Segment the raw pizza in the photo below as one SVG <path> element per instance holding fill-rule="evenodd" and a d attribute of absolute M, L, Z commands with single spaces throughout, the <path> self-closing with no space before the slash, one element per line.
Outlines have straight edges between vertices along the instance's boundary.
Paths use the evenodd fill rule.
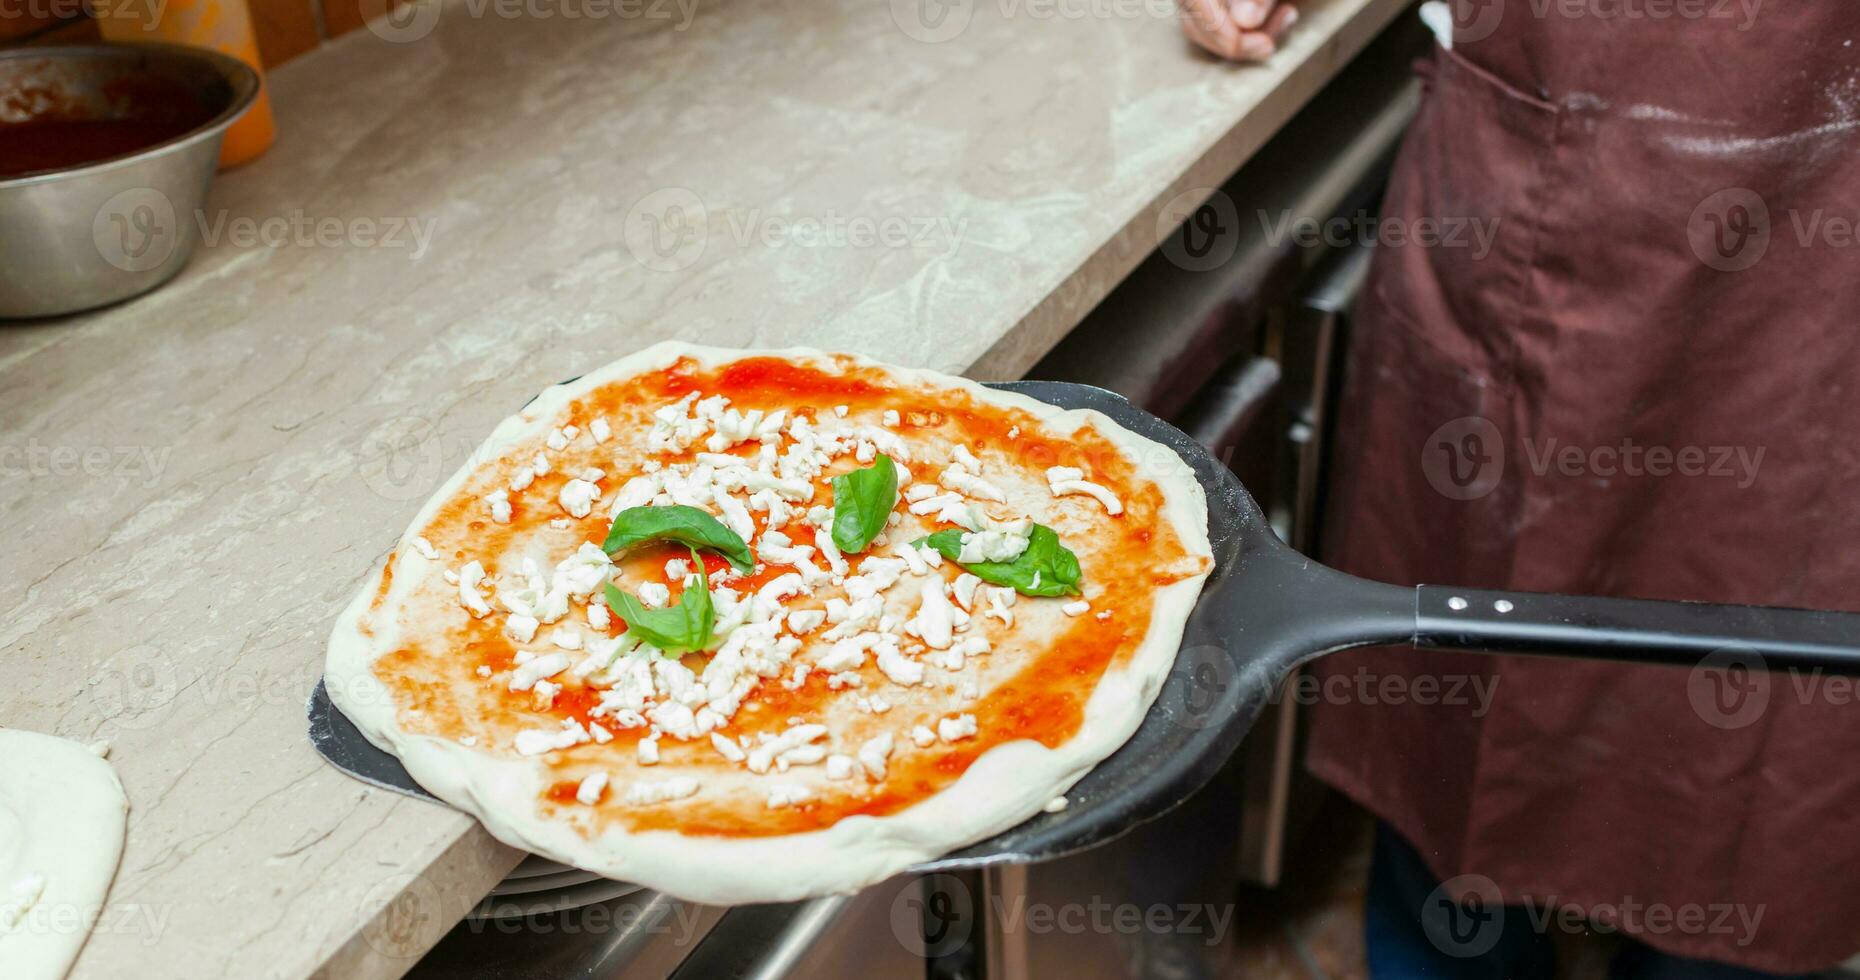
<path fill-rule="evenodd" d="M 812 351 L 741 352 L 662 344 L 547 392 L 506 422 L 430 502 L 339 621 L 330 643 L 326 681 L 339 708 L 433 794 L 475 815 L 499 840 L 568 864 L 705 903 L 780 901 L 854 889 L 1063 805 L 1062 793 L 1132 735 L 1171 667 L 1185 620 L 1212 565 L 1203 494 L 1179 456 L 1092 412 L 1068 411 L 952 377 Z"/>

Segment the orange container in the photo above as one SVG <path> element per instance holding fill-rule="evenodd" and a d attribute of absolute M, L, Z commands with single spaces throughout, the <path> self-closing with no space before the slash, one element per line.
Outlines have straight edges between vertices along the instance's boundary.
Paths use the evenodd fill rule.
<path fill-rule="evenodd" d="M 246 0 L 168 0 L 164 3 L 144 3 L 133 0 L 101 0 L 94 4 L 103 38 L 113 41 L 163 41 L 212 49 L 243 61 L 260 74 L 261 90 L 251 109 L 228 130 L 222 144 L 219 164 L 222 169 L 242 164 L 264 153 L 275 139 L 275 125 L 263 79 L 264 75 Z"/>

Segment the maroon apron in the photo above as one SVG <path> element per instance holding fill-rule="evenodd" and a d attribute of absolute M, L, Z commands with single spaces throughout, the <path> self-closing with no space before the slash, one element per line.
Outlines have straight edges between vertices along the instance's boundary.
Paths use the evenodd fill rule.
<path fill-rule="evenodd" d="M 1749 19 L 1744 3 L 1486 0 L 1461 10 L 1459 45 L 1424 67 L 1430 92 L 1401 153 L 1384 212 L 1404 243 L 1384 235 L 1360 310 L 1345 384 L 1325 552 L 1342 569 L 1389 581 L 1860 610 L 1860 173 L 1860 2 L 1769 0 Z M 1860 950 L 1860 695 L 1840 680 L 1741 673 L 1372 649 L 1327 657 L 1318 672 L 1344 682 L 1316 689 L 1309 767 L 1395 826 L 1442 877 L 1484 876 L 1505 900 L 1581 910 L 1665 951 L 1779 972 L 1823 968 Z"/>

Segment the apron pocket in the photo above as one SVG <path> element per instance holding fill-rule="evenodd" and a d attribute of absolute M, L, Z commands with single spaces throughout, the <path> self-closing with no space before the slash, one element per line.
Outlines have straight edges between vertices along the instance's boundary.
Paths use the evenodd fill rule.
<path fill-rule="evenodd" d="M 1405 142 L 1384 202 L 1377 269 L 1369 296 L 1450 359 L 1494 380 L 1502 392 L 1511 389 L 1519 330 L 1524 329 L 1530 282 L 1555 153 L 1559 111 L 1554 105 L 1524 94 L 1455 52 L 1437 48 L 1435 62 L 1422 68 L 1430 90 Z"/>

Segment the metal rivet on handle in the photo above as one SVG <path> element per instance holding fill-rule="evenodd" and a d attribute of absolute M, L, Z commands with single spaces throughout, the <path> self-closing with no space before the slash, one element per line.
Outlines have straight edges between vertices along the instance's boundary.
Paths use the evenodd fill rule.
<path fill-rule="evenodd" d="M 1466 599 L 1458 596 L 1448 598 L 1447 603 L 1450 610 L 1457 611 L 1463 611 L 1468 607 L 1468 603 Z"/>
<path fill-rule="evenodd" d="M 1503 599 L 1494 601 L 1494 610 L 1502 615 L 1510 612 L 1515 608 L 1511 601 Z"/>

